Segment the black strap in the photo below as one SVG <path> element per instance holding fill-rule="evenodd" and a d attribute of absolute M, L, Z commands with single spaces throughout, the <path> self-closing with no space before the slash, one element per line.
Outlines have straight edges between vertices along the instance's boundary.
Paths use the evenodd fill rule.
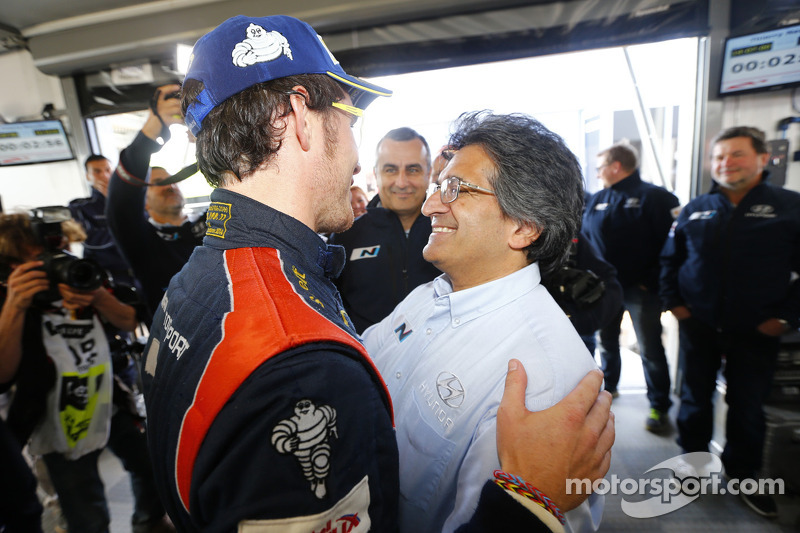
<path fill-rule="evenodd" d="M 148 182 L 147 186 L 164 186 L 173 184 L 184 180 L 198 172 L 198 165 L 196 162 L 190 164 L 186 166 L 176 173 L 155 184 L 149 183 Z"/>

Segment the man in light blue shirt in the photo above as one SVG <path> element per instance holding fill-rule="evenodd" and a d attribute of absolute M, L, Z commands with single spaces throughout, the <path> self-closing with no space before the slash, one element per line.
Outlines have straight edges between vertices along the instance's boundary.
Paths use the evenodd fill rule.
<path fill-rule="evenodd" d="M 529 374 L 526 404 L 534 412 L 552 406 L 569 393 L 596 364 L 570 322 L 541 283 L 541 275 L 555 269 L 565 259 L 572 236 L 577 233 L 584 199 L 580 165 L 561 139 L 529 116 L 476 113 L 461 116 L 450 140 L 452 158 L 439 176 L 437 192 L 428 197 L 421 212 L 431 218 L 432 232 L 423 256 L 445 274 L 413 291 L 386 319 L 364 332 L 364 342 L 383 375 L 394 402 L 401 469 L 400 532 L 452 531 L 472 514 L 477 504 L 482 480 L 499 468 L 495 435 L 497 408 L 502 397 L 508 358 L 520 358 Z M 603 496 L 595 495 L 565 516 L 567 531 L 592 531 L 598 527 L 603 508 Z"/>

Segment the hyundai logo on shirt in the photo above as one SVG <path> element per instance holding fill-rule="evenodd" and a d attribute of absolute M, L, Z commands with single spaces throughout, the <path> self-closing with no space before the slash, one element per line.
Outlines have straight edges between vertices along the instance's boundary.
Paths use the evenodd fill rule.
<path fill-rule="evenodd" d="M 759 205 L 754 205 L 750 208 L 750 212 L 746 213 L 744 217 L 770 218 L 774 218 L 777 216 L 774 212 L 774 207 L 770 205 L 758 204 Z"/>

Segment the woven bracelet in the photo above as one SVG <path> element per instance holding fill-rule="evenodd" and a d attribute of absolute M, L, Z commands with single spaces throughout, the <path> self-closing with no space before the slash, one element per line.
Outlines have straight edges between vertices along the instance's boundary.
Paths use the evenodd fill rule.
<path fill-rule="evenodd" d="M 500 470 L 494 470 L 495 483 L 502 488 L 525 497 L 533 501 L 542 507 L 558 519 L 561 524 L 565 525 L 565 519 L 563 514 L 555 503 L 543 493 L 519 477 Z"/>

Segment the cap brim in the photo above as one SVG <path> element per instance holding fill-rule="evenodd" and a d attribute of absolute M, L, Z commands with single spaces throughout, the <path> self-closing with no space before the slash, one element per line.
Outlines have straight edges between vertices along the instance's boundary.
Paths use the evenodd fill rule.
<path fill-rule="evenodd" d="M 328 71 L 325 73 L 340 83 L 350 87 L 347 91 L 351 98 L 353 106 L 364 109 L 378 96 L 388 97 L 392 95 L 392 91 L 365 81 L 359 78 L 343 73 L 341 74 Z"/>

